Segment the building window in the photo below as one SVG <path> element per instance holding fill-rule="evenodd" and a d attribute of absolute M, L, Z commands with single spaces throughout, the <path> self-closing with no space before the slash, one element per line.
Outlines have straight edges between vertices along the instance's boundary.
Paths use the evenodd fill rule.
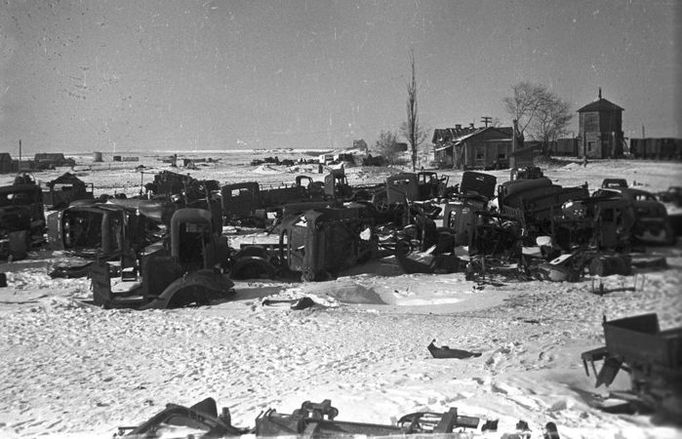
<path fill-rule="evenodd" d="M 593 142 L 588 142 L 588 151 L 591 152 L 592 152 Z"/>

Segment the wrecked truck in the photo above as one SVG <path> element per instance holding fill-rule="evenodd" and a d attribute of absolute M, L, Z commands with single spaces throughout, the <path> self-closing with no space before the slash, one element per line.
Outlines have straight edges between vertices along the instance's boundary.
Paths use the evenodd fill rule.
<path fill-rule="evenodd" d="M 498 193 L 500 209 L 506 215 L 518 218 L 522 223 L 526 233 L 527 242 L 533 242 L 537 236 L 556 236 L 554 220 L 562 215 L 562 206 L 568 202 L 589 198 L 589 193 L 586 186 L 564 187 L 554 184 L 546 177 L 531 179 L 522 179 L 503 183 L 500 187 Z"/>
<path fill-rule="evenodd" d="M 326 280 L 336 276 L 341 271 L 371 258 L 376 250 L 376 243 L 371 228 L 371 221 L 362 215 L 363 209 L 355 206 L 355 208 L 325 208 L 309 210 L 290 219 L 282 226 L 279 243 L 280 253 L 279 258 L 289 270 L 300 273 L 303 281 L 315 281 Z"/>
<path fill-rule="evenodd" d="M 658 201 L 654 195 L 644 190 L 631 188 L 601 188 L 594 192 L 592 196 L 599 199 L 623 199 L 631 205 L 635 215 L 635 221 L 632 231 L 632 237 L 639 242 L 645 244 L 674 245 L 676 237 L 666 209 L 665 205 Z"/>
<path fill-rule="evenodd" d="M 293 185 L 271 188 L 261 188 L 259 182 L 244 182 L 225 185 L 221 187 L 221 201 L 223 220 L 224 225 L 240 223 L 241 224 L 251 224 L 264 227 L 268 221 L 268 215 L 272 213 L 281 216 L 286 208 L 291 205 L 312 202 L 322 202 L 325 198 L 323 183 L 313 181 L 311 177 L 304 175 L 297 175 Z"/>
<path fill-rule="evenodd" d="M 0 258 L 12 257 L 14 259 L 20 259 L 25 257 L 28 250 L 32 245 L 44 242 L 45 222 L 44 208 L 41 188 L 32 181 L 23 179 L 16 183 L 11 185 L 0 187 Z"/>
<path fill-rule="evenodd" d="M 153 181 L 145 185 L 145 189 L 148 195 L 153 196 L 163 196 L 182 195 L 185 199 L 190 200 L 206 197 L 208 193 L 219 190 L 219 183 L 215 180 L 198 180 L 190 176 L 189 174 L 185 175 L 165 170 L 155 174 Z"/>
<path fill-rule="evenodd" d="M 152 200 L 126 199 L 102 203 L 91 200 L 83 200 L 74 202 L 66 209 L 49 214 L 47 218 L 48 228 L 48 244 L 52 250 L 63 250 L 76 255 L 87 258 L 99 257 L 105 259 L 117 258 L 123 250 L 130 248 L 134 251 L 138 251 L 160 238 L 164 234 L 163 224 L 167 224 L 175 207 L 166 203 Z"/>
<path fill-rule="evenodd" d="M 181 307 L 193 304 L 203 305 L 215 300 L 230 297 L 234 292 L 232 288 L 234 284 L 224 273 L 229 253 L 227 239 L 215 232 L 211 214 L 207 209 L 183 208 L 177 210 L 173 215 L 170 222 L 170 232 L 165 240 L 148 246 L 131 258 L 120 257 L 120 261 L 110 262 L 100 259 L 93 263 L 90 275 L 92 280 L 93 300 L 94 304 L 106 308 L 133 308 L 140 309 Z"/>

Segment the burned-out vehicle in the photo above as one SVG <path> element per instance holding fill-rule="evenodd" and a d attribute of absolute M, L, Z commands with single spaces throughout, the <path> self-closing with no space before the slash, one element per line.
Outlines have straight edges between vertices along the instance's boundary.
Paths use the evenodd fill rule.
<path fill-rule="evenodd" d="M 679 423 L 682 418 L 682 327 L 661 331 L 657 315 L 653 313 L 607 321 L 604 319 L 603 326 L 605 346 L 582 353 L 582 358 L 587 375 L 589 376 L 588 361 L 591 365 L 596 379 L 595 387 L 611 385 L 619 371 L 623 370 L 630 374 L 631 389 L 625 391 L 611 392 L 613 396 L 635 406 L 635 408 L 655 411 L 661 418 Z M 594 362 L 603 361 L 601 370 L 597 372 Z"/>
<path fill-rule="evenodd" d="M 348 182 L 344 169 L 340 168 L 341 169 L 332 169 L 331 172 L 324 177 L 324 192 L 326 197 L 337 200 L 347 200 L 352 198 L 354 191 Z"/>
<path fill-rule="evenodd" d="M 73 174 L 68 172 L 45 184 L 48 188 L 43 194 L 44 204 L 49 209 L 59 209 L 67 207 L 72 202 L 78 200 L 84 200 L 93 199 L 93 184 L 88 185 L 83 181 Z"/>
<path fill-rule="evenodd" d="M 463 175 L 458 194 L 451 196 L 451 200 L 445 205 L 443 217 L 443 227 L 453 232 L 455 246 L 468 246 L 470 255 L 518 256 L 520 252 L 521 225 L 518 218 L 489 209 L 488 202 L 493 198 L 496 184 L 496 177 L 483 173 L 471 171 L 466 171 Z"/>
<path fill-rule="evenodd" d="M 87 200 L 74 202 L 67 209 L 48 214 L 48 244 L 52 250 L 64 250 L 82 257 L 110 259 L 119 257 L 126 250 L 138 251 L 161 237 L 165 232 L 164 224 L 168 224 L 175 207 L 159 201 L 132 199 L 120 199 L 104 203 Z"/>
<path fill-rule="evenodd" d="M 667 209 L 662 203 L 658 201 L 654 195 L 644 190 L 631 188 L 600 188 L 591 195 L 598 199 L 622 199 L 631 205 L 634 211 L 635 219 L 635 223 L 632 230 L 632 236 L 636 241 L 646 244 L 657 244 L 670 245 L 674 244 L 676 239 L 674 231 L 668 217 Z"/>
<path fill-rule="evenodd" d="M 19 259 L 25 257 L 28 250 L 32 245 L 44 242 L 45 220 L 42 192 L 40 187 L 31 178 L 19 177 L 12 185 L 0 187 L 0 258 L 5 258 L 10 256 L 14 259 Z"/>
<path fill-rule="evenodd" d="M 321 202 L 326 199 L 323 183 L 314 181 L 310 176 L 300 175 L 295 178 L 295 184 L 272 188 L 261 188 L 258 182 L 245 182 L 225 185 L 221 187 L 221 197 L 223 220 L 224 224 L 246 224 L 265 227 L 268 222 L 269 216 L 281 217 L 288 206 L 290 211 L 292 205 Z"/>
<path fill-rule="evenodd" d="M 436 172 L 426 171 L 422 171 L 417 173 L 412 173 L 406 172 L 393 175 L 387 178 L 385 187 L 387 192 L 386 198 L 388 203 L 403 203 L 417 201 L 425 201 L 433 199 L 446 197 L 451 189 L 447 185 L 449 179 L 448 175 L 439 177 Z M 376 188 L 383 190 L 383 187 Z"/>
<path fill-rule="evenodd" d="M 488 203 L 493 197 L 496 184 L 496 177 L 489 174 L 472 171 L 465 171 L 457 191 L 446 204 L 443 213 L 443 227 L 452 230 L 454 234 L 454 246 L 468 246 L 472 244 L 476 233 L 476 228 L 480 223 L 479 212 L 489 212 Z"/>
<path fill-rule="evenodd" d="M 635 213 L 631 204 L 627 200 L 612 198 L 586 198 L 566 202 L 561 206 L 560 215 L 553 217 L 552 228 L 554 242 L 562 249 L 567 250 L 577 246 L 589 246 L 602 250 L 616 250 L 621 251 L 628 250 L 631 246 L 632 231 L 635 223 Z"/>
<path fill-rule="evenodd" d="M 386 180 L 386 202 L 389 204 L 403 204 L 420 200 L 418 181 L 418 176 L 414 173 L 402 173 L 390 176 Z"/>
<path fill-rule="evenodd" d="M 324 191 L 325 199 L 339 202 L 354 201 L 372 201 L 376 199 L 385 204 L 385 184 L 381 183 L 372 185 L 361 185 L 351 186 L 348 181 L 344 168 L 332 169 L 331 172 L 324 177 Z"/>
<path fill-rule="evenodd" d="M 139 309 L 180 307 L 195 304 L 201 305 L 209 303 L 214 300 L 227 298 L 234 294 L 232 281 L 224 274 L 229 253 L 227 239 L 216 232 L 210 212 L 204 209 L 182 208 L 174 212 L 170 222 L 170 232 L 164 241 L 152 244 L 133 254 L 124 253 L 118 264 L 99 259 L 92 265 L 91 274 L 94 304 L 106 308 L 135 308 Z"/>
<path fill-rule="evenodd" d="M 498 201 L 502 213 L 520 220 L 526 233 L 526 242 L 533 242 L 538 235 L 556 236 L 555 224 L 556 218 L 562 216 L 562 207 L 565 203 L 588 198 L 589 194 L 586 186 L 564 187 L 554 184 L 546 177 L 531 179 L 523 179 L 504 183 L 498 192 Z"/>
<path fill-rule="evenodd" d="M 328 208 L 307 211 L 290 219 L 282 227 L 280 234 L 280 260 L 289 270 L 301 273 L 301 278 L 305 281 L 314 281 L 325 280 L 335 276 L 340 272 L 372 257 L 376 249 L 376 244 L 367 218 L 363 218 L 361 208 Z"/>
<path fill-rule="evenodd" d="M 440 198 L 447 197 L 453 189 L 448 186 L 449 176 L 445 175 L 439 175 L 435 172 L 431 171 L 421 171 L 417 173 L 419 197 L 420 200 L 427 200 L 435 198 Z"/>
<path fill-rule="evenodd" d="M 220 190 L 219 183 L 215 180 L 198 180 L 190 176 L 164 170 L 156 174 L 153 181 L 145 185 L 145 190 L 150 197 L 182 195 L 186 200 L 200 199 L 206 197 L 212 192 Z"/>
<path fill-rule="evenodd" d="M 257 216 L 257 211 L 263 209 L 263 204 L 260 195 L 260 187 L 259 182 L 245 182 L 225 185 L 221 187 L 221 193 L 222 211 L 225 224 L 229 224 L 251 219 Z"/>

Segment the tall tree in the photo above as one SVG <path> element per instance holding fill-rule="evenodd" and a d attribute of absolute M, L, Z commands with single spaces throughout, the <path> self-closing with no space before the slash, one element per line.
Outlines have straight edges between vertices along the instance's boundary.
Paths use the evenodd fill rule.
<path fill-rule="evenodd" d="M 532 138 L 543 142 L 543 154 L 547 154 L 549 150 L 549 144 L 557 139 L 560 135 L 564 134 L 573 116 L 570 110 L 570 105 L 542 84 L 535 84 L 524 81 L 512 86 L 513 96 L 502 98 L 505 108 L 512 118 L 518 121 L 519 132 L 523 137 L 527 134 Z"/>
<path fill-rule="evenodd" d="M 424 129 L 420 124 L 418 116 L 417 89 L 415 61 L 413 51 L 410 52 L 411 76 L 411 80 L 407 84 L 408 99 L 407 100 L 407 119 L 401 127 L 402 134 L 407 140 L 410 147 L 412 165 L 415 172 L 416 168 L 419 146 L 423 143 L 427 135 Z"/>

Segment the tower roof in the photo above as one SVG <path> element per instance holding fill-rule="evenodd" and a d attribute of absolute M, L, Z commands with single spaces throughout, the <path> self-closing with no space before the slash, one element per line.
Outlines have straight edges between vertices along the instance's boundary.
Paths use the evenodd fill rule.
<path fill-rule="evenodd" d="M 598 99 L 588 104 L 577 110 L 578 113 L 587 112 L 591 112 L 608 111 L 606 112 L 615 111 L 624 111 L 623 108 L 611 102 L 606 99 L 602 98 L 602 90 L 599 86 Z"/>
<path fill-rule="evenodd" d="M 588 104 L 577 110 L 580 113 L 584 112 L 607 111 L 624 111 L 623 108 L 611 102 L 604 98 L 602 98 Z"/>

